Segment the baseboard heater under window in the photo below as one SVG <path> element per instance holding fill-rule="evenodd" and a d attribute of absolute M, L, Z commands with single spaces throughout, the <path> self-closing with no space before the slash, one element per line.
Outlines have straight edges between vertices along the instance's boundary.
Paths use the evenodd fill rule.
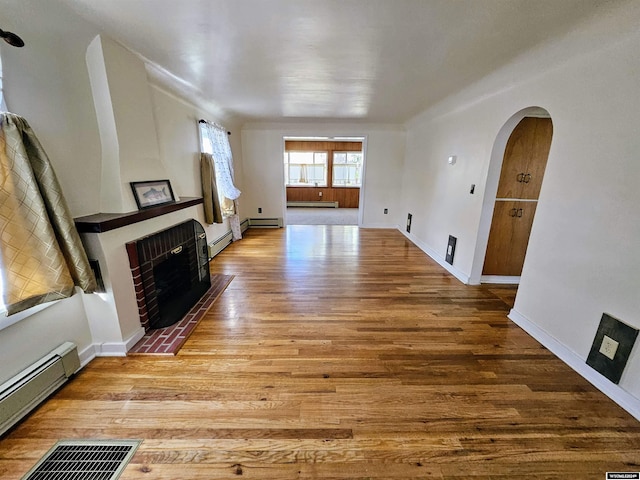
<path fill-rule="evenodd" d="M 208 244 L 208 255 L 209 261 L 218 254 L 225 248 L 232 243 L 233 239 L 232 231 L 230 230 L 223 235 Z M 249 219 L 244 219 L 240 224 L 242 234 L 249 228 Z"/>
<path fill-rule="evenodd" d="M 339 207 L 339 201 L 287 201 L 287 207 L 314 207 L 335 208 Z"/>
<path fill-rule="evenodd" d="M 276 228 L 283 228 L 283 222 L 282 218 L 249 218 L 249 226 L 253 228 L 253 227 Z"/>
<path fill-rule="evenodd" d="M 4 383 L 0 387 L 0 436 L 4 433 L 61 386 L 75 373 L 80 369 L 80 363 L 76 345 L 70 342 L 66 342 L 53 351 Z"/>

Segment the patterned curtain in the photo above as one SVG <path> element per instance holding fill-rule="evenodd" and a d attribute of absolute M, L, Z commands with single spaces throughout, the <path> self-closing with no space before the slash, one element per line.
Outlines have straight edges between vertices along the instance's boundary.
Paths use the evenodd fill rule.
<path fill-rule="evenodd" d="M 201 153 L 201 158 L 200 163 L 204 205 L 205 220 L 207 224 L 222 223 L 223 219 L 215 176 L 215 172 L 214 168 L 212 155 L 209 153 Z"/>
<path fill-rule="evenodd" d="M 218 215 L 216 202 L 218 202 L 221 216 L 229 219 L 234 241 L 242 238 L 238 210 L 238 199 L 241 193 L 234 184 L 233 158 L 227 134 L 224 128 L 211 122 L 201 121 L 200 126 L 203 141 L 202 146 L 204 154 L 210 154 L 210 158 L 201 156 L 201 165 L 203 188 L 203 194 L 205 198 L 205 218 L 208 223 L 219 223 L 216 219 Z M 211 200 L 206 198 L 216 189 L 222 198 L 221 202 L 216 197 Z M 213 168 L 202 164 L 213 161 Z M 212 171 L 213 175 L 204 177 L 207 171 Z M 207 211 L 207 205 L 211 205 L 211 211 Z M 210 222 L 209 219 L 215 220 Z"/>
<path fill-rule="evenodd" d="M 10 315 L 42 303 L 72 296 L 76 284 L 89 294 L 96 290 L 96 282 L 58 181 L 47 156 L 28 123 L 20 116 L 9 113 L 1 113 L 0 119 L 0 268 L 3 278 L 3 300 Z"/>

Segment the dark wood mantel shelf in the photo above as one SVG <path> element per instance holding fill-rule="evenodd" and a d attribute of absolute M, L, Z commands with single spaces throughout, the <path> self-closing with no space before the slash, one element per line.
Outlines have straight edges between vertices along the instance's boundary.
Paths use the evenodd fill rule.
<path fill-rule="evenodd" d="M 101 213 L 80 217 L 74 219 L 77 230 L 81 233 L 101 233 L 137 223 L 145 220 L 163 215 L 203 203 L 202 197 L 182 197 L 179 201 L 142 210 L 124 213 Z"/>

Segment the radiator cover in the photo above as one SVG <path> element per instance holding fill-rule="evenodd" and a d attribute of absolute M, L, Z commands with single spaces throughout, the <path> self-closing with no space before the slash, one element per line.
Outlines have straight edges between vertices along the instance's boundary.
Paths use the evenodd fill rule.
<path fill-rule="evenodd" d="M 67 381 L 69 377 L 79 370 L 80 363 L 76 345 L 70 342 L 66 342 L 47 355 L 4 383 L 0 387 L 0 436 L 4 433 Z"/>
<path fill-rule="evenodd" d="M 281 217 L 275 218 L 249 218 L 249 226 L 253 228 L 255 227 L 272 228 L 283 228 L 283 221 Z"/>

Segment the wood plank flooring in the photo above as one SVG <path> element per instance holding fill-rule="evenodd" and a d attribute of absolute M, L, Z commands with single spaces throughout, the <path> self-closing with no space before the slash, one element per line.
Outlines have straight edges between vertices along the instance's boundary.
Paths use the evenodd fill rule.
<path fill-rule="evenodd" d="M 535 479 L 575 478 L 603 480 L 607 471 L 640 471 L 640 424 L 506 318 L 513 293 L 503 287 L 462 285 L 395 230 L 372 230 L 346 226 L 296 226 L 283 229 L 249 230 L 245 239 L 230 246 L 211 263 L 212 272 L 236 276 L 176 357 L 99 358 L 90 363 L 79 375 L 0 442 L 0 479 L 17 480 L 60 438 L 132 438 L 145 440 L 121 478 L 125 480 L 226 479 L 408 479 L 441 478 L 506 479 L 519 475 Z"/>

